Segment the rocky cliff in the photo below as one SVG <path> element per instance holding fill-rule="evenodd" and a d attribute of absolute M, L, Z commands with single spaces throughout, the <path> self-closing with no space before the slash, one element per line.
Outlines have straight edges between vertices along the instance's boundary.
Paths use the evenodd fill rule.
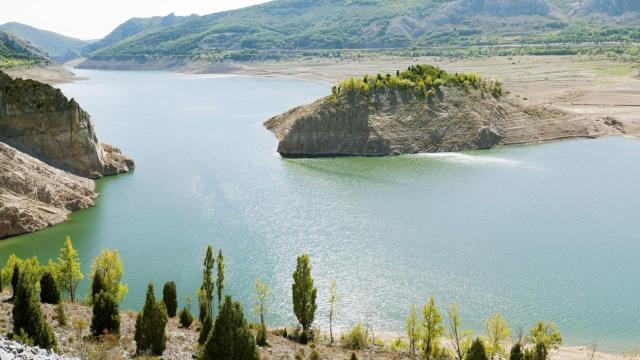
<path fill-rule="evenodd" d="M 572 137 L 593 137 L 608 134 L 621 134 L 624 130 L 620 123 L 603 119 L 589 119 L 539 105 L 529 105 L 524 101 L 503 91 L 499 83 L 485 81 L 475 74 L 448 74 L 436 68 L 425 66 L 428 71 L 409 70 L 396 76 L 382 75 L 347 81 L 334 88 L 334 94 L 310 104 L 298 107 L 267 121 L 265 125 L 279 139 L 278 152 L 284 156 L 319 156 L 352 155 L 375 156 L 424 152 L 445 152 L 487 148 L 504 145 L 532 143 Z"/>
<path fill-rule="evenodd" d="M 71 211 L 82 209 L 92 206 L 97 195 L 93 191 L 94 184 L 92 180 L 76 176 L 50 166 L 5 144 L 0 142 L 0 239 L 9 236 L 38 230 L 65 220 Z"/>
<path fill-rule="evenodd" d="M 83 177 L 96 178 L 107 175 L 113 175 L 133 169 L 134 165 L 132 160 L 122 155 L 117 148 L 99 143 L 89 115 L 72 99 L 67 99 L 60 90 L 46 84 L 31 80 L 14 79 L 0 72 L 0 141 L 43 161 L 50 165 Z"/>

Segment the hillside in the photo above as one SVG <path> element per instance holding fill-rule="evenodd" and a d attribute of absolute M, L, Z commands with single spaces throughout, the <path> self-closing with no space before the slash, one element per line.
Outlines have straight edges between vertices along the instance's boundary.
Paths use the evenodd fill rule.
<path fill-rule="evenodd" d="M 542 30 L 556 28 L 564 16 L 544 0 L 484 0 L 480 1 L 448 0 L 276 0 L 268 3 L 241 9 L 198 17 L 177 25 L 154 31 L 95 53 L 96 57 L 132 56 L 141 55 L 182 55 L 213 54 L 220 49 L 243 50 L 304 49 L 378 48 L 420 46 L 432 44 L 459 44 L 491 42 L 495 34 L 508 39 Z"/>
<path fill-rule="evenodd" d="M 23 24 L 15 22 L 10 22 L 0 26 L 0 30 L 17 35 L 29 41 L 34 46 L 43 50 L 53 59 L 61 63 L 65 62 L 79 55 L 82 48 L 89 43 L 82 40 L 65 36 L 49 31 L 39 29 Z"/>
<path fill-rule="evenodd" d="M 91 53 L 108 47 L 112 45 L 135 36 L 143 33 L 161 29 L 184 22 L 197 16 L 183 17 L 177 17 L 172 13 L 163 17 L 160 16 L 148 18 L 132 18 L 117 27 L 105 37 L 91 44 L 88 44 L 83 50 L 83 54 L 91 54 Z"/>
<path fill-rule="evenodd" d="M 27 41 L 13 34 L 0 31 L 0 68 L 22 65 L 39 64 L 44 64 L 49 62 L 49 60 L 46 53 L 37 48 Z"/>
<path fill-rule="evenodd" d="M 333 88 L 333 94 L 308 105 L 300 106 L 267 121 L 265 125 L 279 139 L 278 152 L 284 156 L 326 156 L 347 155 L 376 156 L 426 152 L 446 152 L 488 148 L 507 145 L 534 143 L 574 137 L 592 137 L 624 133 L 624 124 L 611 119 L 594 119 L 562 111 L 556 108 L 529 104 L 503 90 L 499 82 L 483 80 L 478 74 L 450 73 L 428 65 L 417 65 L 395 75 L 383 74 L 347 80 Z"/>
<path fill-rule="evenodd" d="M 626 14 L 640 12 L 640 2 L 636 0 L 585 0 L 577 7 L 577 13 L 581 15 L 604 14 L 611 16 L 622 16 Z"/>

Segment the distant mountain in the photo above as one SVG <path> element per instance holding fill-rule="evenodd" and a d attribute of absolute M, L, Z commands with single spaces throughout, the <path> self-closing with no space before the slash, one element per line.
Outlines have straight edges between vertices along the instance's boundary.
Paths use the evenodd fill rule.
<path fill-rule="evenodd" d="M 39 29 L 23 24 L 15 22 L 10 22 L 0 26 L 0 30 L 15 34 L 27 40 L 35 46 L 47 52 L 50 58 L 62 63 L 78 56 L 82 48 L 89 43 L 82 40 L 65 36 L 49 31 Z"/>
<path fill-rule="evenodd" d="M 195 15 L 184 17 L 178 17 L 172 13 L 163 17 L 159 16 L 150 18 L 133 18 L 116 27 L 113 31 L 103 38 L 88 45 L 83 49 L 83 53 L 88 54 L 107 47 L 140 34 L 168 27 L 198 17 Z"/>
<path fill-rule="evenodd" d="M 275 0 L 264 4 L 190 19 L 178 24 L 144 33 L 94 53 L 98 57 L 152 55 L 192 55 L 227 49 L 273 50 L 280 49 L 399 48 L 413 46 L 475 42 L 481 43 L 496 35 L 512 37 L 556 27 L 563 15 L 545 0 Z"/>
<path fill-rule="evenodd" d="M 611 16 L 621 16 L 627 14 L 639 15 L 640 9 L 640 0 L 585 0 L 578 6 L 577 13 L 581 15 L 600 14 L 605 14 Z"/>
<path fill-rule="evenodd" d="M 46 53 L 34 46 L 26 40 L 14 34 L 0 31 L 0 67 L 19 65 L 24 65 L 38 63 L 46 63 L 50 62 Z"/>

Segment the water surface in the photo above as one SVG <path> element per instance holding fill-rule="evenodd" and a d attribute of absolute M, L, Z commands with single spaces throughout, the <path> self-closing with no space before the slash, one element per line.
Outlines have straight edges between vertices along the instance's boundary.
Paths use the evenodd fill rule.
<path fill-rule="evenodd" d="M 597 340 L 601 348 L 619 352 L 640 346 L 640 141 L 620 138 L 568 141 L 536 146 L 463 153 L 374 158 L 281 159 L 276 153 L 277 140 L 260 125 L 269 117 L 330 92 L 330 85 L 303 81 L 232 76 L 200 76 L 150 72 L 77 71 L 91 80 L 60 86 L 67 95 L 75 97 L 92 116 L 102 140 L 116 145 L 136 160 L 137 168 L 133 173 L 101 180 L 97 186 L 101 195 L 95 208 L 73 214 L 69 222 L 40 232 L 0 242 L 1 259 L 13 253 L 23 256 L 55 257 L 67 234 L 73 237 L 87 272 L 91 261 L 104 247 L 121 250 L 129 291 L 122 306 L 140 310 L 148 281 L 154 281 L 159 295 L 162 282 L 176 280 L 180 298 L 193 293 L 201 281 L 201 261 L 207 243 L 226 252 L 226 292 L 240 299 L 250 315 L 255 277 L 261 277 L 273 290 L 269 322 L 274 325 L 295 324 L 290 301 L 291 277 L 296 255 L 306 251 L 311 255 L 320 304 L 316 317 L 318 325 L 327 329 L 328 283 L 335 278 L 343 296 L 338 315 L 339 328 L 350 327 L 355 321 L 372 322 L 376 331 L 401 331 L 410 303 L 422 304 L 433 294 L 444 312 L 444 305 L 457 301 L 468 327 L 478 330 L 493 312 L 501 311 L 514 329 L 528 329 L 537 318 L 556 321 L 568 344 L 583 344 Z"/>

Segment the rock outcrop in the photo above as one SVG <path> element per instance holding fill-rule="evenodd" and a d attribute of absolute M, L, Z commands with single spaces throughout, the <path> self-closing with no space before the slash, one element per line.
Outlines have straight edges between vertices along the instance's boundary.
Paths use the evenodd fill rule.
<path fill-rule="evenodd" d="M 122 155 L 117 148 L 99 143 L 89 114 L 82 109 L 75 100 L 66 98 L 60 90 L 46 84 L 31 80 L 14 79 L 0 72 L 0 141 L 43 161 L 50 165 L 83 177 L 96 178 L 107 175 L 113 175 L 133 169 L 134 165 L 132 160 Z"/>
<path fill-rule="evenodd" d="M 284 156 L 325 156 L 348 155 L 375 156 L 427 152 L 446 152 L 488 148 L 505 145 L 533 143 L 573 137 L 594 137 L 609 134 L 621 134 L 624 130 L 602 121 L 580 117 L 557 109 L 536 105 L 530 105 L 516 96 L 489 92 L 486 81 L 476 86 L 462 85 L 452 80 L 451 84 L 431 88 L 429 96 L 417 95 L 413 82 L 407 87 L 385 87 L 363 91 L 353 90 L 321 99 L 311 104 L 298 107 L 267 121 L 265 125 L 279 139 L 278 152 Z M 368 87 L 376 80 L 369 80 Z"/>
<path fill-rule="evenodd" d="M 23 233 L 32 232 L 64 221 L 71 211 L 87 208 L 93 205 L 97 196 L 93 190 L 95 185 L 92 180 L 76 176 L 48 165 L 5 144 L 0 142 L 0 239 L 6 237 Z"/>

